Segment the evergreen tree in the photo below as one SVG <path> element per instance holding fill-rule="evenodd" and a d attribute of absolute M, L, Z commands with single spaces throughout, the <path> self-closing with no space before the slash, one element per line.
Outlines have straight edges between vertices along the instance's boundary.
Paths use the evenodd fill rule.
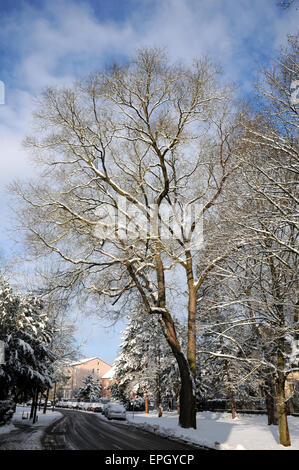
<path fill-rule="evenodd" d="M 77 398 L 85 401 L 94 402 L 98 401 L 101 397 L 102 395 L 102 391 L 101 382 L 92 375 L 94 374 L 88 374 L 83 380 L 83 386 L 79 388 L 78 392 L 77 393 Z"/>
<path fill-rule="evenodd" d="M 129 321 L 123 337 L 123 342 L 121 346 L 121 353 L 115 363 L 118 394 L 123 400 L 130 401 L 133 392 L 144 398 L 145 402 L 146 411 L 148 411 L 148 405 L 149 401 L 156 404 L 161 415 L 161 406 L 169 401 L 173 396 L 178 394 L 179 388 L 179 373 L 173 356 L 164 336 L 159 320 L 156 315 L 149 315 L 145 323 L 144 318 L 145 314 L 141 316 L 138 308 L 128 316 Z"/>
<path fill-rule="evenodd" d="M 43 305 L 40 299 L 32 294 L 23 295 L 14 293 L 12 288 L 4 276 L 0 276 L 0 340 L 4 342 L 5 361 L 0 367 L 0 400 L 12 399 L 16 402 L 21 394 L 23 398 L 32 397 L 36 391 L 43 391 L 51 385 L 53 370 L 52 365 L 55 358 L 50 349 L 50 344 L 52 332 L 47 314 L 43 310 Z"/>

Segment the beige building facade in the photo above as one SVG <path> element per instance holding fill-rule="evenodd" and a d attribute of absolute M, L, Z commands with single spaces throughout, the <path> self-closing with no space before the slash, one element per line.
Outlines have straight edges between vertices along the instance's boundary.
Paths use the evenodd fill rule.
<path fill-rule="evenodd" d="M 103 396 L 109 395 L 109 389 L 105 388 L 109 385 L 106 378 L 104 381 L 103 376 L 107 376 L 112 368 L 109 364 L 97 357 L 88 358 L 74 362 L 65 367 L 63 371 L 65 379 L 62 383 L 57 383 L 57 396 L 61 399 L 67 399 L 74 398 L 74 395 L 79 388 L 83 385 L 83 379 L 88 375 L 92 374 L 96 379 L 100 380 L 102 384 Z"/>

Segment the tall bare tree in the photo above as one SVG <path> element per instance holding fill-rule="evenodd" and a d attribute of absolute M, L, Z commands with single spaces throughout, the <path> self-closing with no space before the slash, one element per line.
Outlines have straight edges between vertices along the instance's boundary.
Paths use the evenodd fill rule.
<path fill-rule="evenodd" d="M 196 428 L 195 399 L 196 350 L 196 298 L 198 290 L 206 276 L 225 255 L 224 247 L 219 245 L 196 273 L 198 254 L 201 248 L 201 222 L 210 238 L 219 233 L 213 219 L 217 204 L 223 203 L 222 193 L 228 179 L 238 166 L 239 154 L 245 145 L 240 141 L 232 90 L 217 83 L 217 69 L 207 60 L 196 60 L 191 67 L 169 64 L 164 54 L 154 49 L 140 50 L 128 65 L 116 65 L 110 70 L 98 73 L 68 89 L 47 89 L 40 100 L 35 115 L 37 129 L 34 137 L 27 139 L 26 144 L 33 152 L 36 162 L 44 168 L 39 180 L 26 185 L 14 184 L 14 190 L 23 202 L 19 215 L 31 252 L 37 256 L 51 255 L 65 263 L 58 282 L 66 288 L 78 288 L 98 304 L 106 297 L 112 305 L 120 303 L 134 291 L 138 291 L 148 313 L 158 315 L 165 335 L 178 364 L 181 380 L 180 405 L 180 426 Z M 188 334 L 187 356 L 183 351 L 176 332 L 170 300 L 173 286 L 176 280 L 187 293 L 187 306 L 183 295 L 176 299 L 176 309 L 185 315 Z"/>
<path fill-rule="evenodd" d="M 298 35 L 288 37 L 288 45 L 283 49 L 271 68 L 263 72 L 261 81 L 258 86 L 260 109 L 255 121 L 250 126 L 245 125 L 248 132 L 247 140 L 251 142 L 254 156 L 250 161 L 246 179 L 254 194 L 257 202 L 257 215 L 258 223 L 251 224 L 250 228 L 260 239 L 259 243 L 263 246 L 264 268 L 269 274 L 263 278 L 268 283 L 263 285 L 265 299 L 270 295 L 272 299 L 272 315 L 275 315 L 277 344 L 276 353 L 276 389 L 278 405 L 278 417 L 280 432 L 280 442 L 286 446 L 290 445 L 290 441 L 287 418 L 284 388 L 288 366 L 286 351 L 289 328 L 293 328 L 292 336 L 297 328 L 298 310 L 298 302 L 296 289 L 298 261 L 298 181 L 299 163 L 298 130 L 299 124 L 298 115 L 299 105 L 298 90 L 299 84 Z M 249 182 L 248 174 L 253 176 Z"/>
<path fill-rule="evenodd" d="M 268 395 L 277 402 L 277 410 L 281 444 L 287 446 L 291 445 L 287 419 L 287 411 L 285 391 L 285 382 L 289 373 L 298 367 L 298 350 L 296 346 L 298 335 L 298 145 L 298 109 L 299 101 L 297 97 L 298 79 L 298 37 L 289 37 L 288 46 L 274 62 L 271 68 L 263 72 L 261 80 L 257 87 L 258 95 L 251 118 L 243 119 L 245 133 L 244 140 L 248 143 L 242 167 L 233 180 L 239 187 L 238 195 L 231 197 L 230 222 L 240 227 L 235 232 L 244 243 L 243 249 L 233 254 L 220 265 L 215 274 L 221 284 L 221 299 L 220 303 L 214 298 L 214 305 L 210 308 L 217 308 L 224 312 L 229 309 L 240 317 L 239 322 L 227 326 L 229 330 L 233 331 L 247 324 L 255 334 L 254 350 L 248 352 L 239 341 L 239 355 L 231 354 L 230 359 L 248 362 L 264 378 Z M 230 334 L 230 341 L 236 345 L 236 334 Z"/>

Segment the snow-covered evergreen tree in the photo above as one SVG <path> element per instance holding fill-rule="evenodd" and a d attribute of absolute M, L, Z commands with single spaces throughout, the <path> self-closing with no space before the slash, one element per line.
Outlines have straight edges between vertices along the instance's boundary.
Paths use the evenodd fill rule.
<path fill-rule="evenodd" d="M 170 349 L 163 334 L 162 328 L 156 315 L 148 315 L 147 321 L 144 320 L 145 313 L 141 315 L 137 307 L 128 317 L 128 325 L 126 329 L 123 333 L 123 342 L 121 346 L 121 353 L 115 362 L 118 396 L 129 402 L 133 392 L 143 397 L 145 401 L 146 410 L 149 401 L 159 406 L 166 404 L 168 400 L 178 393 L 179 389 L 179 375 L 176 364 Z"/>
<path fill-rule="evenodd" d="M 76 394 L 78 399 L 91 402 L 95 402 L 99 400 L 101 398 L 102 394 L 102 388 L 100 380 L 96 379 L 93 374 L 88 374 L 83 380 L 83 385 L 78 390 L 77 394 Z"/>
<path fill-rule="evenodd" d="M 5 277 L 1 274 L 0 279 L 0 340 L 4 341 L 5 357 L 5 363 L 0 366 L 0 400 L 5 400 L 9 398 L 16 400 L 18 395 L 21 394 L 25 397 L 32 396 L 34 390 L 44 390 L 51 385 L 53 372 L 52 365 L 55 358 L 49 348 L 52 332 L 48 316 L 43 310 L 43 306 L 41 300 L 37 297 L 31 294 L 22 295 L 14 292 Z"/>

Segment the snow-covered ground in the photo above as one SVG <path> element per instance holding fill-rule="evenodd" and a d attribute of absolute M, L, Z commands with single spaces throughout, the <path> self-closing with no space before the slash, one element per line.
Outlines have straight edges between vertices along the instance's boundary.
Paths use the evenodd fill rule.
<path fill-rule="evenodd" d="M 278 426 L 267 426 L 267 417 L 263 415 L 240 415 L 233 421 L 229 413 L 206 412 L 197 413 L 197 429 L 184 429 L 178 426 L 178 414 L 173 412 L 164 412 L 162 417 L 158 419 L 156 411 L 149 414 L 139 412 L 127 412 L 127 422 L 139 426 L 144 429 L 164 436 L 221 450 L 299 450 L 299 417 L 288 416 L 292 446 L 287 448 L 280 445 Z M 30 413 L 30 407 L 18 407 L 11 424 L 0 428 L 0 450 L 38 450 L 42 449 L 41 438 L 45 428 L 62 416 L 58 411 L 47 410 L 47 415 L 42 414 L 42 410 L 38 412 L 38 422 L 33 425 L 28 419 L 22 419 L 22 413 Z M 103 415 L 97 414 L 98 418 L 105 419 Z"/>
<path fill-rule="evenodd" d="M 47 409 L 47 412 L 44 416 L 42 408 L 37 412 L 38 420 L 35 424 L 32 424 L 32 420 L 22 418 L 22 414 L 24 416 L 30 415 L 30 407 L 17 406 L 16 412 L 14 413 L 12 421 L 10 424 L 0 427 L 0 450 L 42 450 L 41 439 L 45 428 L 55 421 L 61 418 L 62 414 L 56 411 L 53 412 L 51 409 Z"/>
<path fill-rule="evenodd" d="M 285 447 L 279 444 L 279 435 L 278 426 L 267 426 L 267 418 L 265 415 L 239 415 L 236 419 L 232 420 L 230 413 L 203 412 L 197 413 L 197 429 L 184 429 L 178 426 L 178 413 L 164 412 L 162 417 L 158 418 L 156 413 L 152 412 L 149 414 L 139 412 L 135 413 L 129 412 L 126 417 L 130 423 L 136 424 L 146 430 L 170 437 L 182 439 L 190 443 L 194 443 L 221 450 L 299 450 L 299 417 L 288 416 L 288 420 L 292 445 L 291 447 Z"/>

